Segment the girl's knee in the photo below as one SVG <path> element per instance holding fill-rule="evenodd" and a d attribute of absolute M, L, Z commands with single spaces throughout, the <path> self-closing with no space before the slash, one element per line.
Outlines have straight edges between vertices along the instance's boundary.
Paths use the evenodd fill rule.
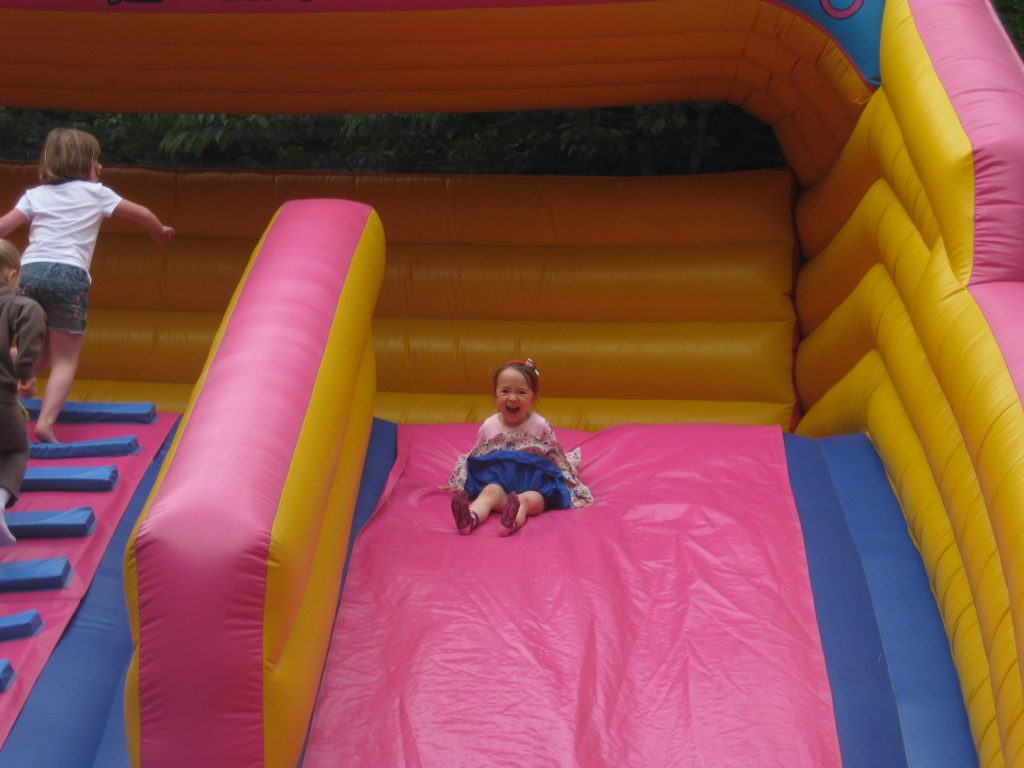
<path fill-rule="evenodd" d="M 505 491 L 501 486 L 494 484 L 490 484 L 485 486 L 479 495 L 481 497 L 485 497 L 489 499 L 501 499 L 503 500 L 506 495 Z"/>

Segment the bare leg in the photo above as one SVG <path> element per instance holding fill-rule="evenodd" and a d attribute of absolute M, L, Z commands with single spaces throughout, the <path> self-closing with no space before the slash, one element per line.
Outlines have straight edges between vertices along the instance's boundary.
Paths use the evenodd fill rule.
<path fill-rule="evenodd" d="M 57 442 L 53 427 L 69 393 L 76 374 L 79 356 L 84 338 L 84 334 L 74 334 L 52 328 L 47 330 L 47 347 L 51 364 L 51 368 L 34 434 L 40 442 Z"/>
<path fill-rule="evenodd" d="M 501 486 L 487 485 L 477 498 L 470 502 L 464 490 L 460 491 L 452 497 L 452 510 L 459 533 L 465 535 L 472 533 L 478 525 L 486 520 L 494 509 L 505 505 L 506 495 Z"/>
<path fill-rule="evenodd" d="M 48 368 L 50 363 L 50 357 L 48 337 L 49 337 L 49 329 L 47 329 L 47 335 L 44 341 L 39 357 L 33 365 L 33 371 L 37 373 Z"/>
<path fill-rule="evenodd" d="M 470 504 L 470 510 L 478 516 L 479 523 L 483 523 L 489 516 L 493 510 L 499 509 L 504 505 L 506 498 L 506 493 L 500 486 L 491 484 L 486 486 L 477 497 Z"/>
<path fill-rule="evenodd" d="M 521 517 L 518 521 L 520 525 L 524 524 L 526 516 L 535 516 L 545 511 L 545 502 L 544 498 L 539 492 L 533 491 L 526 491 L 519 495 L 521 507 L 520 513 Z"/>
<path fill-rule="evenodd" d="M 519 510 L 515 528 L 510 528 L 500 527 L 499 535 L 503 536 L 507 536 L 520 528 L 525 524 L 527 517 L 534 516 L 543 512 L 545 508 L 545 504 L 543 496 L 539 493 L 535 491 L 525 491 L 518 494 L 519 504 Z"/>

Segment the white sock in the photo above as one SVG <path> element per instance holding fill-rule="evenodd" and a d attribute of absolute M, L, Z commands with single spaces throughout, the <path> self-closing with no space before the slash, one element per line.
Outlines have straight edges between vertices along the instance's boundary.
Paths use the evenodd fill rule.
<path fill-rule="evenodd" d="M 0 546 L 10 546 L 16 543 L 16 539 L 9 529 L 6 522 L 6 516 L 4 511 L 11 496 L 10 492 L 4 488 L 0 488 Z"/>

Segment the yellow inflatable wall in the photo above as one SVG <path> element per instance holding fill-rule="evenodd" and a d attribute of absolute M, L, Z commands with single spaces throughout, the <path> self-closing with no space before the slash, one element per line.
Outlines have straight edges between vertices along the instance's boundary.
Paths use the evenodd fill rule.
<path fill-rule="evenodd" d="M 972 148 L 934 72 L 919 65 L 926 57 L 905 3 L 888 3 L 882 40 L 883 87 L 870 100 L 842 154 L 825 179 L 799 197 L 796 220 L 806 263 L 799 273 L 796 296 L 803 340 L 797 354 L 796 379 L 805 413 L 797 432 L 812 436 L 867 431 L 883 459 L 929 573 L 950 641 L 982 766 L 1017 765 L 1024 749 L 1018 642 L 1022 629 L 1014 608 L 1022 595 L 1009 589 L 1008 576 L 1020 568 L 1015 545 L 1024 495 L 1018 468 L 1024 419 L 1019 396 L 986 321 L 967 288 L 972 266 L 974 226 L 974 172 Z"/>
<path fill-rule="evenodd" d="M 112 219 L 98 246 L 87 336 L 73 396 L 85 399 L 145 398 L 178 412 L 186 406 L 228 301 L 261 229 L 285 199 L 338 196 L 365 201 L 378 210 L 389 237 L 387 270 L 372 327 L 377 365 L 377 414 L 405 422 L 478 420 L 491 409 L 486 374 L 495 359 L 528 354 L 544 360 L 551 386 L 544 390 L 545 412 L 560 423 L 590 430 L 625 421 L 709 420 L 789 426 L 795 422 L 792 369 L 795 340 L 793 182 L 787 169 L 746 174 L 660 179 L 605 179 L 192 173 L 109 169 L 107 182 L 131 199 L 144 200 L 178 229 L 172 244 L 160 249 L 130 225 Z M 494 316 L 495 297 L 512 288 L 522 297 L 518 313 Z M 4 177 L 11 197 L 33 169 L 14 165 Z"/>

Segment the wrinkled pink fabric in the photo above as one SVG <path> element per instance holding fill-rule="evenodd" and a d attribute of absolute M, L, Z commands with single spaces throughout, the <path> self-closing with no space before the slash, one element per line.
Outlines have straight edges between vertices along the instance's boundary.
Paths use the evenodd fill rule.
<path fill-rule="evenodd" d="M 381 503 L 355 545 L 305 756 L 304 768 L 347 766 L 776 766 L 825 768 L 841 765 L 831 700 L 809 584 L 801 532 L 790 490 L 781 433 L 777 428 L 695 425 L 621 426 L 593 434 L 559 430 L 565 449 L 582 446 L 582 479 L 592 486 L 597 502 L 593 507 L 544 513 L 510 538 L 499 538 L 497 520 L 489 520 L 466 538 L 456 533 L 444 484 L 454 456 L 473 443 L 476 426 L 400 426 L 397 461 Z"/>
<path fill-rule="evenodd" d="M 127 435 L 136 435 L 140 446 L 140 453 L 126 456 L 42 460 L 30 459 L 29 467 L 90 466 L 116 465 L 119 480 L 110 492 L 35 491 L 22 493 L 17 503 L 7 514 L 9 520 L 26 511 L 60 510 L 83 506 L 92 506 L 97 524 L 89 536 L 77 538 L 35 539 L 22 537 L 14 547 L 0 547 L 0 563 L 67 556 L 73 569 L 69 582 L 64 589 L 0 593 L 0 615 L 9 615 L 37 609 L 44 623 L 42 630 L 33 637 L 4 642 L 0 657 L 9 659 L 16 673 L 10 688 L 0 696 L 0 745 L 6 739 L 33 686 L 88 588 L 110 540 L 143 476 L 174 424 L 177 416 L 173 414 L 159 414 L 152 424 L 60 424 L 57 429 L 62 441 L 107 439 Z"/>

